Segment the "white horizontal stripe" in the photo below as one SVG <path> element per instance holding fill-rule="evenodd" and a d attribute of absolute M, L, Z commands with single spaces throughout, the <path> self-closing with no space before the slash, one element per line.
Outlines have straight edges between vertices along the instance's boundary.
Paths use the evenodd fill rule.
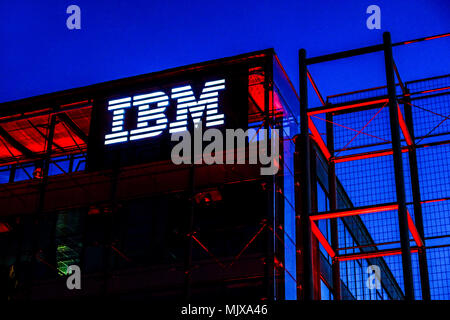
<path fill-rule="evenodd" d="M 133 102 L 133 105 L 136 106 L 147 104 L 148 104 L 160 101 L 164 101 L 168 100 L 168 97 L 166 96 L 162 96 L 164 97 L 159 97 L 150 99 L 137 101 Z"/>
<path fill-rule="evenodd" d="M 201 94 L 200 98 L 203 99 L 213 97 L 218 96 L 218 92 L 216 91 L 213 92 Z"/>
<path fill-rule="evenodd" d="M 219 85 L 221 86 L 205 87 L 203 90 L 204 93 L 213 91 L 217 91 L 223 89 L 225 89 L 225 86 L 223 85 Z"/>
<path fill-rule="evenodd" d="M 172 89 L 172 93 L 184 91 L 189 90 L 191 90 L 191 86 L 189 85 L 186 86 L 174 88 Z"/>
<path fill-rule="evenodd" d="M 159 92 L 155 92 L 147 94 L 138 95 L 133 97 L 133 99 L 134 101 L 143 99 L 165 95 L 165 93 L 161 91 L 157 91 Z"/>
<path fill-rule="evenodd" d="M 219 111 L 217 109 L 213 109 L 211 110 L 207 110 L 207 115 L 214 114 L 215 114 Z"/>
<path fill-rule="evenodd" d="M 211 116 L 207 116 L 206 120 L 208 121 L 220 119 L 224 118 L 224 115 L 223 114 L 219 114 L 217 115 Z"/>
<path fill-rule="evenodd" d="M 118 127 L 113 127 L 112 130 L 112 132 L 122 131 L 123 130 L 123 126 L 116 126 Z"/>
<path fill-rule="evenodd" d="M 164 119 L 160 119 L 156 120 L 157 125 L 158 124 L 167 123 L 168 121 L 165 117 Z"/>
<path fill-rule="evenodd" d="M 216 97 L 217 98 L 206 99 L 202 99 L 198 101 L 197 102 L 198 105 L 203 104 L 215 103 L 218 102 L 218 98 Z"/>
<path fill-rule="evenodd" d="M 208 122 L 206 124 L 207 127 L 218 125 L 224 124 L 224 120 L 218 120 L 220 121 Z"/>
<path fill-rule="evenodd" d="M 161 113 L 157 114 L 151 115 L 150 116 L 138 117 L 138 122 L 146 121 L 155 119 L 164 118 L 165 118 L 165 115 Z"/>
<path fill-rule="evenodd" d="M 123 109 L 118 109 L 113 111 L 113 115 L 117 115 L 124 114 L 125 112 L 125 110 Z"/>
<path fill-rule="evenodd" d="M 201 117 L 203 113 L 204 112 L 197 112 L 195 113 L 191 113 L 191 116 L 194 118 Z"/>
<path fill-rule="evenodd" d="M 173 94 L 171 96 L 172 99 L 178 98 L 180 97 L 193 96 L 193 92 L 191 91 L 184 91 L 184 92 Z"/>
<path fill-rule="evenodd" d="M 120 115 L 116 116 L 113 116 L 113 121 L 122 120 L 124 119 L 124 115 Z"/>
<path fill-rule="evenodd" d="M 216 103 L 212 103 L 214 104 L 209 104 L 207 105 L 207 109 L 211 109 L 218 108 L 218 104 Z"/>
<path fill-rule="evenodd" d="M 138 112 L 138 116 L 142 116 L 150 114 L 158 113 L 162 113 L 164 112 L 166 108 L 164 107 L 160 108 L 152 109 L 151 110 Z"/>
<path fill-rule="evenodd" d="M 172 123 L 171 122 L 170 127 L 177 127 L 183 125 L 187 125 L 187 121 L 180 121 Z"/>
<path fill-rule="evenodd" d="M 143 127 L 147 127 L 148 126 L 148 122 L 140 122 L 142 123 L 137 123 L 137 127 L 139 128 Z"/>
<path fill-rule="evenodd" d="M 187 119 L 187 115 L 178 115 L 176 118 L 177 122 L 178 121 L 182 120 Z"/>
<path fill-rule="evenodd" d="M 112 125 L 113 127 L 118 126 L 122 126 L 124 122 L 123 120 L 119 120 L 121 121 L 116 121 L 112 122 Z"/>
<path fill-rule="evenodd" d="M 177 105 L 177 109 L 180 109 L 192 106 L 197 106 L 197 102 L 187 102 L 189 103 L 185 103 L 179 104 Z"/>
<path fill-rule="evenodd" d="M 156 131 L 158 132 L 154 132 L 138 135 L 132 136 L 131 135 L 130 140 L 137 140 L 149 137 L 153 137 L 161 134 L 163 132 L 161 131 Z"/>
<path fill-rule="evenodd" d="M 110 134 L 105 135 L 105 139 L 110 139 L 123 136 L 127 136 L 128 134 L 128 133 L 126 130 L 125 132 L 121 132 Z"/>
<path fill-rule="evenodd" d="M 164 125 L 154 126 L 146 128 L 136 129 L 131 131 L 130 134 L 130 135 L 134 135 L 140 133 L 152 131 L 165 129 L 167 126 L 165 123 Z"/>
<path fill-rule="evenodd" d="M 178 102 L 182 102 L 191 101 L 195 100 L 195 97 L 192 95 L 188 96 L 190 97 L 182 98 L 178 99 Z"/>
<path fill-rule="evenodd" d="M 185 131 L 187 131 L 187 128 L 185 127 L 181 127 L 179 128 L 174 128 L 169 130 L 169 133 L 175 133 Z"/>
<path fill-rule="evenodd" d="M 108 110 L 113 110 L 125 108 L 129 107 L 132 105 L 129 103 L 122 103 L 124 104 L 119 104 L 111 106 L 108 107 Z"/>
<path fill-rule="evenodd" d="M 219 80 L 206 82 L 205 85 L 206 87 L 211 86 L 212 86 L 225 83 L 225 79 L 221 79 Z"/>
<path fill-rule="evenodd" d="M 108 104 L 111 105 L 124 102 L 128 102 L 131 101 L 131 97 L 128 97 L 124 98 L 112 100 L 109 101 Z"/>
<path fill-rule="evenodd" d="M 205 106 L 203 105 L 199 107 L 193 107 L 189 108 L 189 111 L 192 112 L 201 111 L 199 110 L 203 111 L 205 108 Z"/>
<path fill-rule="evenodd" d="M 128 137 L 121 137 L 123 138 L 119 138 L 111 140 L 107 140 L 105 141 L 105 145 L 117 143 L 122 142 L 124 142 L 128 140 Z"/>

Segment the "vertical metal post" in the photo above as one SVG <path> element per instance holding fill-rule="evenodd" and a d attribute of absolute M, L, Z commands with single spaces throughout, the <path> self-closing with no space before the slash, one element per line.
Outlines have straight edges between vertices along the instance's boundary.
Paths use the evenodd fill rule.
<path fill-rule="evenodd" d="M 334 161 L 328 161 L 328 184 L 329 186 L 328 190 L 329 196 L 330 211 L 334 211 L 337 210 L 337 199 L 336 178 L 335 165 Z M 341 295 L 340 264 L 337 259 L 333 259 L 332 264 L 333 293 L 334 300 L 341 300 Z M 333 117 L 332 113 L 326 113 L 326 121 L 327 147 L 330 153 L 331 157 L 334 157 L 334 142 L 333 121 Z M 338 242 L 338 223 L 337 219 L 330 219 L 331 245 L 334 251 L 338 252 L 339 243 Z"/>
<path fill-rule="evenodd" d="M 45 153 L 45 158 L 43 164 L 43 169 L 42 178 L 41 182 L 39 186 L 39 194 L 36 212 L 35 216 L 33 218 L 34 222 L 33 226 L 32 237 L 33 240 L 32 249 L 31 270 L 29 270 L 28 283 L 27 282 L 28 298 L 31 299 L 32 297 L 32 292 L 33 278 L 34 270 L 36 266 L 36 256 L 38 252 L 39 220 L 40 215 L 44 210 L 45 202 L 45 198 L 48 181 L 48 175 L 52 151 L 54 133 L 55 129 L 56 121 L 56 114 L 52 114 L 50 117 L 50 121 L 48 130 L 47 143 Z"/>
<path fill-rule="evenodd" d="M 420 186 L 419 181 L 417 159 L 412 111 L 410 104 L 411 100 L 409 95 L 409 91 L 406 87 L 406 94 L 404 97 L 405 102 L 404 106 L 405 116 L 405 121 L 412 139 L 413 144 L 410 148 L 408 155 L 409 155 L 409 161 L 411 182 L 413 199 L 415 224 L 418 232 L 424 242 L 424 233 L 423 216 L 421 202 Z M 427 301 L 431 300 L 427 260 L 425 247 L 421 247 L 418 252 L 420 275 L 421 283 L 422 299 Z"/>
<path fill-rule="evenodd" d="M 191 298 L 192 292 L 191 288 L 192 282 L 192 261 L 193 239 L 194 227 L 195 205 L 196 207 L 195 196 L 196 191 L 195 184 L 195 161 L 197 156 L 196 152 L 195 143 L 191 143 L 191 164 L 189 170 L 189 189 L 188 193 L 189 197 L 189 212 L 187 220 L 186 245 L 185 249 L 184 266 L 184 272 L 185 276 L 184 281 L 184 297 L 188 302 Z M 188 128 L 188 129 L 191 134 L 191 138 L 194 139 L 194 131 L 195 130 L 193 123 L 191 123 Z"/>
<path fill-rule="evenodd" d="M 116 217 L 118 213 L 118 206 L 117 193 L 119 180 L 120 168 L 121 151 L 114 152 L 111 176 L 111 182 L 110 189 L 109 202 L 111 206 L 111 213 L 109 217 L 107 215 L 107 221 L 105 224 L 105 229 L 106 229 L 104 241 L 104 249 L 103 262 L 104 266 L 103 273 L 103 284 L 102 293 L 104 297 L 108 296 L 109 292 L 109 283 L 112 282 L 111 274 L 113 266 L 111 262 L 112 254 L 112 249 L 111 247 L 114 239 L 115 223 Z"/>
<path fill-rule="evenodd" d="M 390 123 L 392 142 L 395 177 L 396 191 L 398 207 L 398 216 L 402 257 L 402 261 L 405 296 L 406 300 L 414 300 L 414 290 L 410 247 L 409 240 L 409 231 L 407 221 L 407 212 L 405 196 L 405 189 L 403 171 L 403 166 L 399 126 L 397 100 L 396 97 L 396 88 L 394 74 L 392 48 L 390 33 L 386 31 L 383 35 L 384 52 L 386 73 L 386 77 L 389 101 L 389 107 Z"/>
<path fill-rule="evenodd" d="M 304 300 L 312 300 L 314 292 L 313 288 L 312 254 L 311 241 L 311 229 L 309 217 L 311 212 L 311 187 L 310 156 L 308 118 L 307 110 L 308 106 L 307 87 L 307 74 L 306 51 L 302 48 L 299 52 L 299 71 L 300 115 L 301 133 L 298 139 L 296 139 L 296 155 L 300 176 L 298 180 L 300 187 L 296 189 L 300 191 L 298 199 L 300 203 L 298 206 L 296 200 L 296 210 L 297 250 L 297 255 L 302 255 L 296 260 L 301 262 L 301 269 L 296 278 L 301 280 L 301 292 Z"/>
<path fill-rule="evenodd" d="M 266 232 L 267 236 L 265 266 L 265 276 L 266 296 L 269 301 L 276 299 L 277 285 L 274 278 L 275 276 L 275 266 L 274 262 L 275 254 L 275 234 L 276 230 L 275 219 L 275 176 L 268 176 L 262 180 L 264 180 L 266 191 L 266 204 L 267 212 L 266 214 L 267 224 Z M 267 154 L 271 154 L 271 147 L 270 138 L 273 133 L 272 130 L 272 122 L 273 100 L 273 94 L 271 94 L 273 87 L 272 83 L 273 79 L 272 71 L 273 67 L 273 62 L 272 57 L 265 62 L 264 94 L 264 111 L 265 115 L 264 124 L 267 134 L 264 135 L 267 140 L 266 148 L 268 149 Z"/>
<path fill-rule="evenodd" d="M 311 236 L 311 241 L 312 266 L 313 286 L 313 300 L 321 300 L 321 267 L 321 253 L 320 249 L 319 242 L 315 236 Z M 317 174 L 310 174 L 311 196 L 311 213 L 318 213 L 318 194 L 317 189 L 318 179 Z M 310 172 L 315 173 L 317 172 L 316 154 L 316 150 L 310 142 Z"/>
<path fill-rule="evenodd" d="M 186 247 L 184 273 L 185 273 L 184 290 L 185 299 L 190 301 L 191 297 L 191 284 L 192 258 L 193 240 L 194 224 L 195 202 L 195 166 L 193 161 L 195 156 L 192 149 L 192 162 L 191 166 L 189 170 L 189 180 L 190 188 L 189 192 L 190 200 L 189 198 L 190 206 L 190 210 L 187 223 L 187 238 Z"/>

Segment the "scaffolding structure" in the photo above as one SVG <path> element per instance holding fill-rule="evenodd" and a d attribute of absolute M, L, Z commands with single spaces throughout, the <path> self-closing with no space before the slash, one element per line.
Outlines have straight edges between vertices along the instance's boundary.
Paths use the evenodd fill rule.
<path fill-rule="evenodd" d="M 350 261 L 386 257 L 401 257 L 401 262 L 390 263 L 391 269 L 394 264 L 401 265 L 401 273 L 395 270 L 397 281 L 403 284 L 403 292 L 405 300 L 414 300 L 417 295 L 424 300 L 444 298 L 430 288 L 430 274 L 437 272 L 430 265 L 428 241 L 437 237 L 445 238 L 449 236 L 445 231 L 433 236 L 424 226 L 424 215 L 431 215 L 430 211 L 423 208 L 430 203 L 442 203 L 449 200 L 450 190 L 445 190 L 446 196 L 436 197 L 423 189 L 425 160 L 422 150 L 448 146 L 450 130 L 444 124 L 449 118 L 450 105 L 448 100 L 450 75 L 415 81 L 403 82 L 393 58 L 392 47 L 448 37 L 450 33 L 391 44 L 390 34 L 385 32 L 382 44 L 318 57 L 307 58 L 305 49 L 299 50 L 300 99 L 302 134 L 298 141 L 299 149 L 305 155 L 310 153 L 309 141 L 319 148 L 327 162 L 329 173 L 329 209 L 325 212 L 312 212 L 307 192 L 302 194 L 303 208 L 298 213 L 299 228 L 307 235 L 311 231 L 332 260 L 333 284 L 329 284 L 335 300 L 341 300 L 341 285 L 336 285 L 348 270 L 342 270 L 342 265 Z M 386 86 L 332 96 L 324 99 L 307 66 L 314 64 L 362 55 L 376 52 L 384 52 Z M 385 240 L 390 229 L 379 230 L 390 226 L 394 238 L 372 244 L 359 244 L 355 246 L 345 246 L 343 233 L 339 228 L 344 217 L 361 216 L 372 233 L 374 239 L 383 232 Z M 354 208 L 339 208 L 336 189 L 336 183 L 342 183 L 354 203 Z M 312 270 L 304 268 L 305 297 L 312 300 L 314 284 Z M 308 80 L 323 106 L 309 109 L 307 94 Z M 303 237 L 306 248 L 302 255 L 304 265 L 312 265 L 310 237 Z M 326 237 L 316 223 L 325 220 L 330 222 L 330 236 Z M 441 118 L 425 130 L 424 116 Z M 378 174 L 384 175 L 372 184 L 365 185 L 361 180 L 366 177 L 372 178 Z M 302 171 L 310 171 L 310 163 L 305 161 L 299 164 Z M 434 165 L 445 173 L 449 168 L 435 160 Z M 306 176 L 302 182 L 309 190 L 313 187 Z M 375 190 L 373 196 L 370 188 L 379 189 L 381 185 L 389 190 Z M 425 107 L 423 101 L 433 104 L 433 109 Z M 437 247 L 449 251 L 449 244 Z M 395 188 L 390 188 L 382 180 L 389 181 Z M 450 217 L 446 216 L 445 226 L 449 225 Z M 448 153 L 443 152 L 440 156 L 448 158 Z M 421 280 L 417 282 L 417 270 Z"/>

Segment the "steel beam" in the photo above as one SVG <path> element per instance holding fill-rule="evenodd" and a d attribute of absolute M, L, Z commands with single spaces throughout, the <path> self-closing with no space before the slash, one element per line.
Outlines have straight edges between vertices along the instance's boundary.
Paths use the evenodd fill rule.
<path fill-rule="evenodd" d="M 417 230 L 418 235 L 421 239 L 425 239 L 423 221 L 422 205 L 419 180 L 417 159 L 413 121 L 412 108 L 410 102 L 409 90 L 406 87 L 405 92 L 405 101 L 404 105 L 405 119 L 407 125 L 410 129 L 410 132 L 413 144 L 409 153 L 409 163 L 414 209 L 415 227 Z M 425 246 L 421 246 L 418 255 L 419 261 L 419 266 L 421 282 L 422 298 L 423 300 L 427 301 L 431 300 L 429 279 L 426 253 Z M 410 216 L 408 220 L 411 220 Z"/>
<path fill-rule="evenodd" d="M 298 245 L 297 253 L 300 257 L 302 271 L 301 269 L 296 279 L 300 279 L 302 284 L 300 293 L 304 300 L 312 300 L 314 296 L 313 280 L 312 259 L 311 234 L 311 222 L 309 218 L 311 211 L 311 188 L 310 155 L 309 126 L 307 87 L 308 89 L 306 54 L 306 50 L 302 49 L 299 52 L 300 112 L 301 133 L 298 139 L 296 139 L 296 149 L 297 159 L 300 163 L 295 162 L 299 172 L 299 181 L 300 187 L 296 190 L 300 192 L 299 199 L 301 203 L 296 203 L 296 226 L 298 237 L 297 245 Z"/>
<path fill-rule="evenodd" d="M 337 186 L 335 164 L 333 161 L 328 161 L 328 192 L 331 211 L 337 211 Z M 341 300 L 341 287 L 340 268 L 340 264 L 338 260 L 334 259 L 332 262 L 332 272 L 333 294 L 334 300 Z M 334 157 L 334 136 L 333 115 L 330 113 L 326 113 L 326 120 L 327 146 L 331 157 Z M 331 242 L 331 246 L 334 252 L 338 252 L 339 244 L 338 223 L 337 219 L 331 219 L 330 222 Z"/>
<path fill-rule="evenodd" d="M 352 254 L 342 255 L 335 257 L 340 261 L 348 261 L 362 259 L 376 258 L 380 257 L 396 255 L 402 254 L 402 253 L 401 249 L 388 249 L 384 250 L 380 250 L 372 252 L 368 252 Z M 412 246 L 411 251 L 413 253 L 418 251 L 418 248 Z"/>
<path fill-rule="evenodd" d="M 402 156 L 398 114 L 396 94 L 396 87 L 394 74 L 392 48 L 390 33 L 386 32 L 383 35 L 383 45 L 385 61 L 386 75 L 386 79 L 388 91 L 389 103 L 389 111 L 392 142 L 393 155 L 395 174 L 396 193 L 398 206 L 398 217 L 402 256 L 402 261 L 404 285 L 405 300 L 414 300 L 414 288 L 412 270 L 411 254 L 410 250 L 407 213 L 405 194 L 405 188 L 403 172 L 403 161 Z"/>
<path fill-rule="evenodd" d="M 34 153 L 29 149 L 20 143 L 9 134 L 4 128 L 0 126 L 0 136 L 5 139 L 6 143 L 7 142 L 21 153 L 28 158 L 32 158 L 34 157 Z"/>
<path fill-rule="evenodd" d="M 59 113 L 58 116 L 77 136 L 87 144 L 88 140 L 88 137 L 78 126 L 66 113 Z"/>

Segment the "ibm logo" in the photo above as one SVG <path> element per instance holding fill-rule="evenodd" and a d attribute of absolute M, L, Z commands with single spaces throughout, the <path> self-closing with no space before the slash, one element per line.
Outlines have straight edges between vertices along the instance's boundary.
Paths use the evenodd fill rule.
<path fill-rule="evenodd" d="M 131 97 L 112 100 L 108 101 L 108 110 L 113 112 L 112 125 L 112 133 L 105 135 L 105 145 L 120 143 L 148 138 L 155 137 L 163 133 L 169 127 L 169 133 L 175 133 L 187 130 L 188 112 L 191 116 L 195 125 L 200 122 L 206 111 L 206 127 L 212 127 L 224 124 L 224 115 L 218 112 L 219 100 L 219 91 L 225 89 L 225 79 L 206 82 L 198 100 L 196 98 L 190 85 L 180 87 L 172 88 L 171 92 L 170 99 L 176 99 L 177 103 L 176 120 L 169 124 L 165 113 L 166 109 L 169 104 L 169 97 L 164 91 L 157 91 L 146 94 L 142 94 Z M 137 119 L 137 128 L 129 131 L 124 130 L 124 126 L 125 110 L 132 107 L 138 108 Z"/>

